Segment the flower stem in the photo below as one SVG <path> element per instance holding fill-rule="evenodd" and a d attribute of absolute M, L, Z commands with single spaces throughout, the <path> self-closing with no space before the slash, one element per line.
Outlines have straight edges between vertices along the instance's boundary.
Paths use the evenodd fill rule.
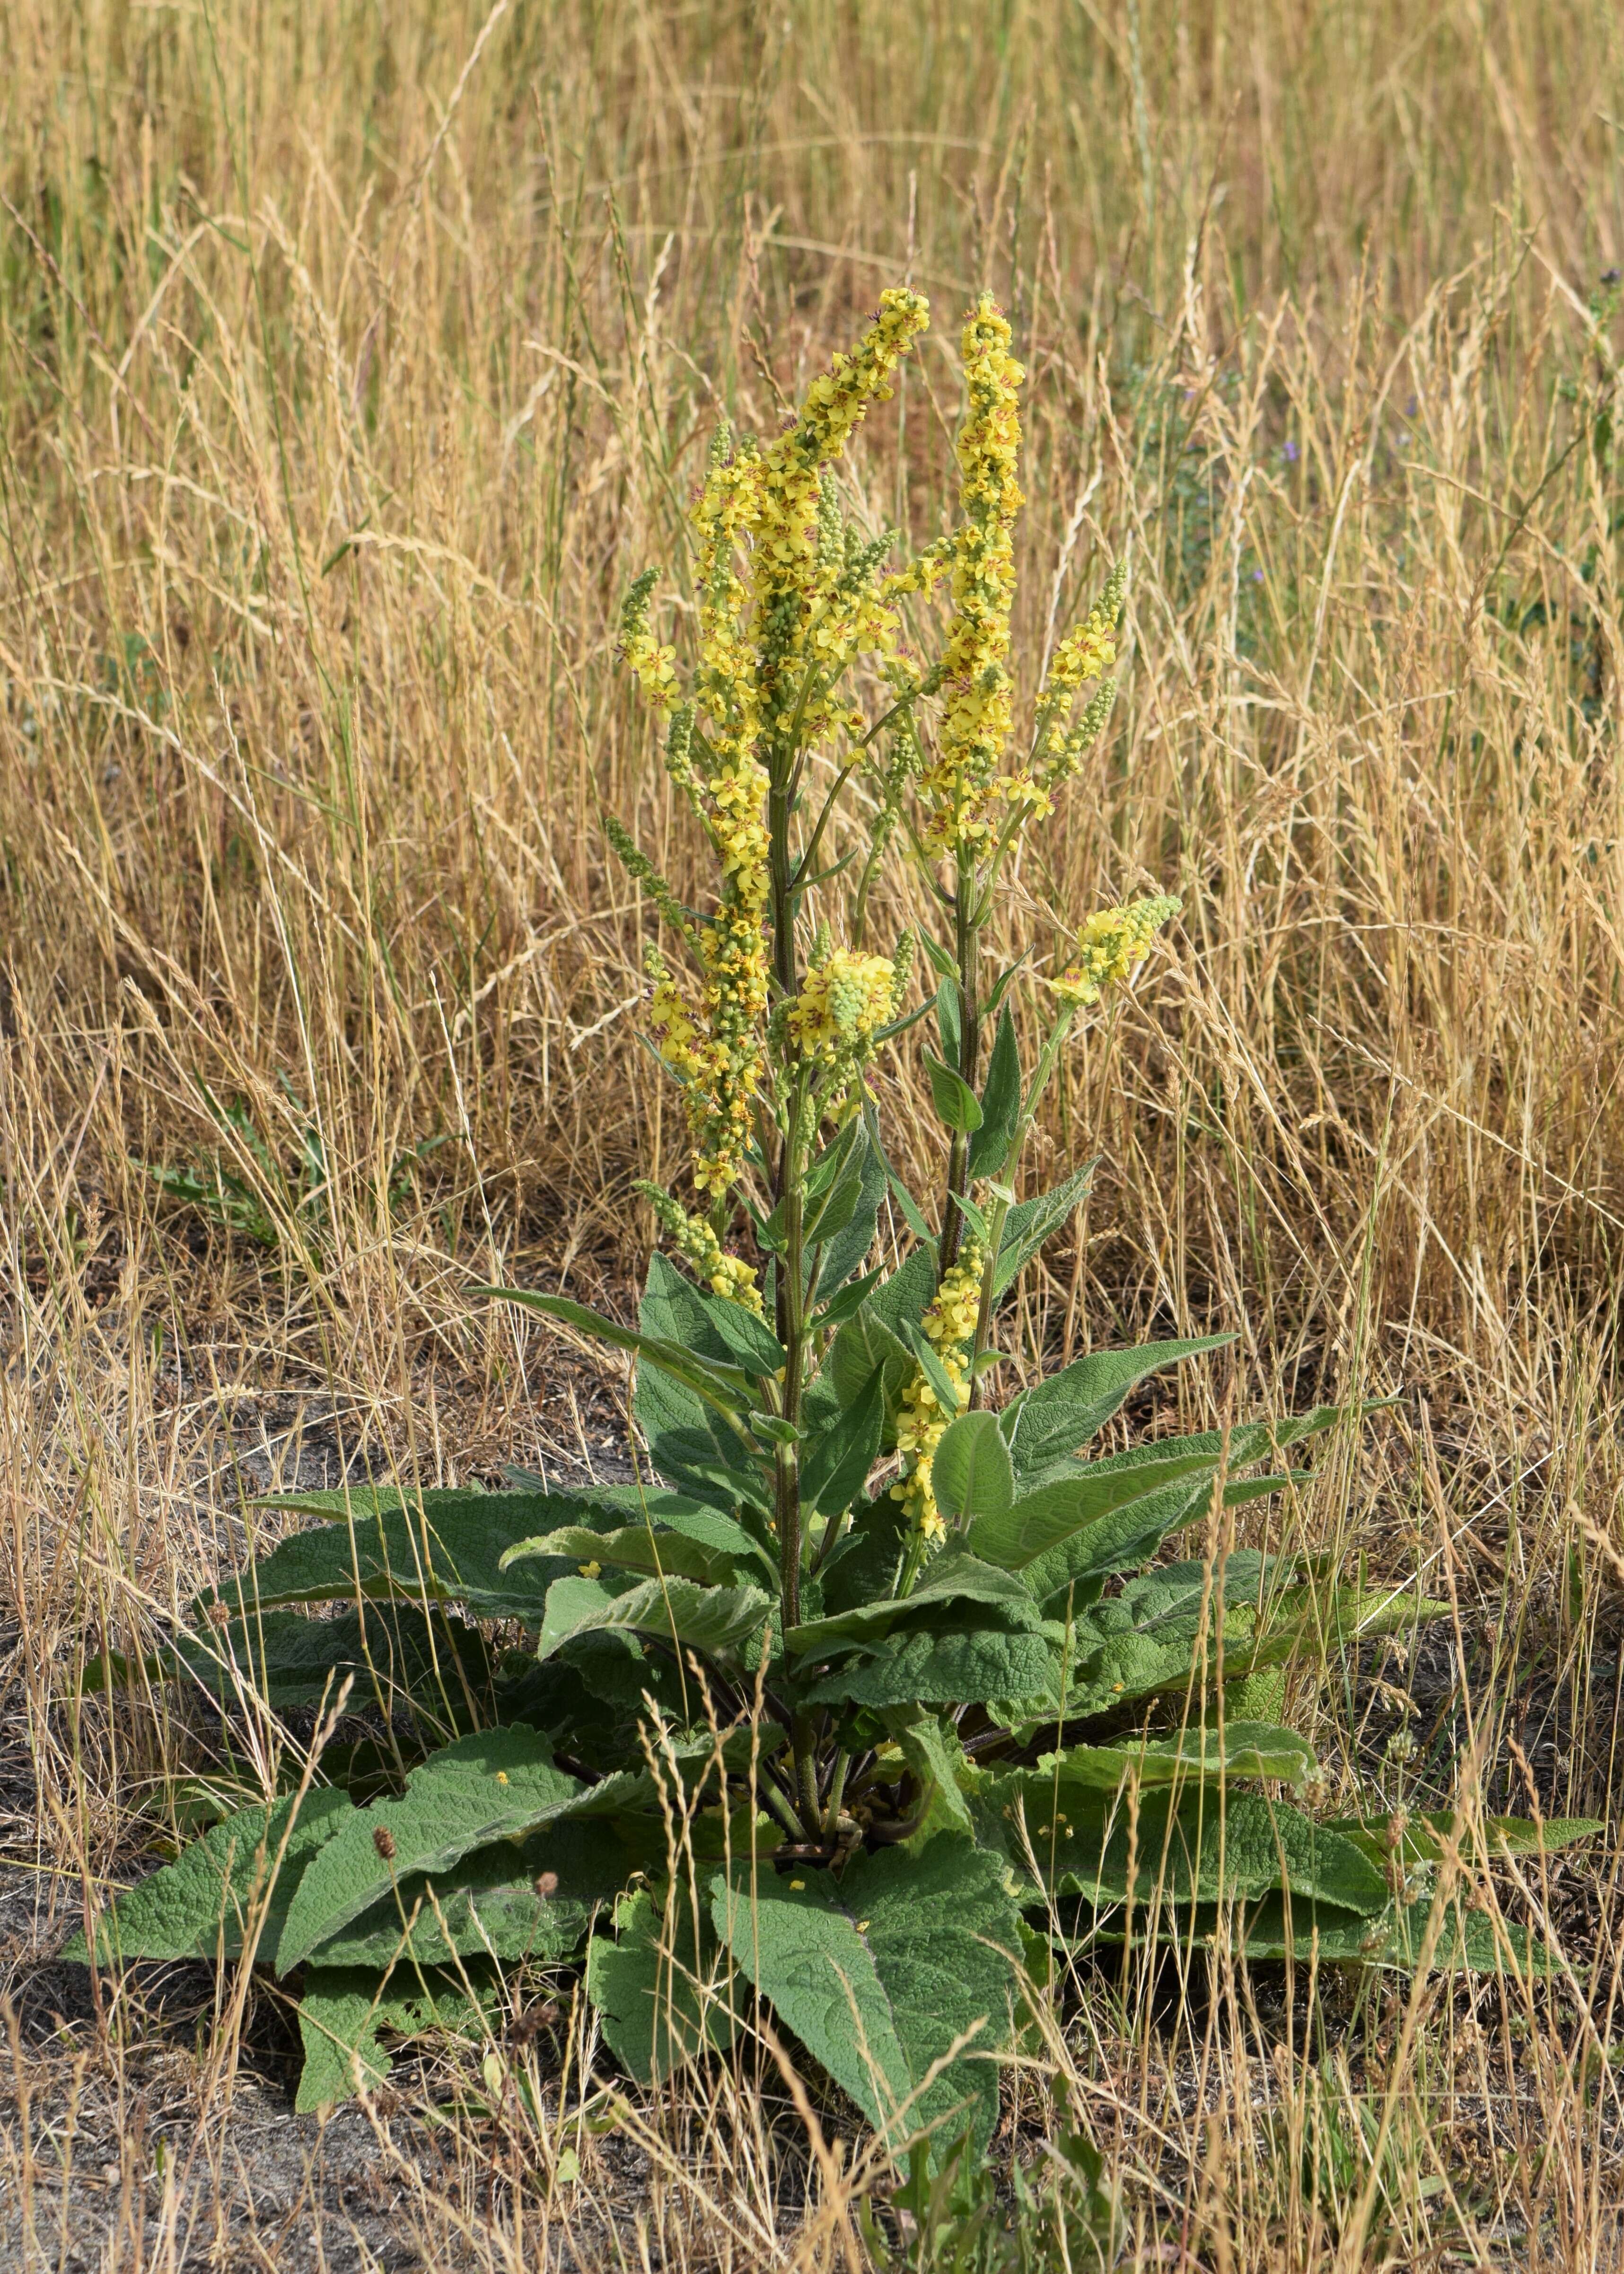
<path fill-rule="evenodd" d="M 985 905 L 978 905 L 974 855 L 961 844 L 957 857 L 957 887 L 953 900 L 959 1025 L 959 1074 L 970 1088 L 975 1088 L 979 1069 L 981 1028 L 979 941 Z M 962 1240 L 965 1222 L 958 1204 L 969 1190 L 969 1138 L 955 1132 L 951 1146 L 939 1262 L 938 1280 L 954 1267 Z"/>

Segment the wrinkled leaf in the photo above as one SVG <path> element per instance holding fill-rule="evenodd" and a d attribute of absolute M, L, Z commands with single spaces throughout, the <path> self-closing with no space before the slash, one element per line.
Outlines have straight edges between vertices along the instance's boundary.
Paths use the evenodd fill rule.
<path fill-rule="evenodd" d="M 573 1565 L 529 1565 L 507 1577 L 500 1562 L 506 1547 L 530 1533 L 574 1522 L 595 1527 L 601 1514 L 582 1495 L 436 1490 L 401 1491 L 370 1487 L 299 1497 L 299 1508 L 327 1518 L 321 1529 L 291 1534 L 247 1572 L 222 1585 L 213 1596 L 236 1615 L 247 1615 L 289 1604 L 338 1600 L 397 1598 L 419 1604 L 461 1601 L 477 1616 L 539 1623 L 548 1583 Z"/>
<path fill-rule="evenodd" d="M 999 1859 L 943 1833 L 915 1856 L 898 1851 L 853 1854 L 838 1883 L 831 1872 L 808 1870 L 804 1877 L 713 1881 L 712 1911 L 717 1929 L 739 1966 L 808 2050 L 879 2129 L 897 2144 L 936 2121 L 948 2138 L 968 2127 L 983 2145 L 997 2113 L 997 2068 L 989 2059 L 1008 2042 L 1019 1939 L 1018 1915 L 1003 1886 Z M 961 2034 L 980 2023 L 973 2044 L 914 2098 L 922 2080 Z"/>
<path fill-rule="evenodd" d="M 1004 1236 L 993 1276 L 994 1298 L 1004 1291 L 1047 1239 L 1067 1220 L 1086 1196 L 1096 1162 L 1086 1163 L 1053 1192 L 1015 1206 L 1006 1216 Z"/>
<path fill-rule="evenodd" d="M 1039 1633 L 983 1627 L 966 1632 L 961 1626 L 946 1633 L 932 1628 L 898 1632 L 846 1660 L 798 1694 L 805 1705 L 841 1705 L 876 1708 L 912 1705 L 949 1706 L 996 1700 L 1039 1707 L 1054 1694 L 1059 1655 L 1053 1643 Z"/>
<path fill-rule="evenodd" d="M 536 1655 L 544 1661 L 572 1638 L 594 1631 L 622 1629 L 643 1632 L 680 1650 L 717 1655 L 732 1650 L 761 1627 L 772 1607 L 768 1594 L 755 1585 L 707 1587 L 690 1578 L 650 1579 L 615 1594 L 598 1581 L 577 1576 L 555 1581 L 548 1596 Z"/>
<path fill-rule="evenodd" d="M 1211 1471 L 1214 1465 L 1207 1456 L 1188 1454 L 1131 1468 L 1108 1468 L 1104 1463 L 1080 1467 L 1076 1474 L 1026 1495 L 999 1511 L 979 1517 L 969 1527 L 966 1544 L 983 1560 L 1011 1571 L 1020 1571 L 1088 1526 L 1192 1475 Z M 1096 1564 L 1071 1571 L 1079 1578 L 1113 1566 Z"/>
<path fill-rule="evenodd" d="M 999 1017 L 981 1105 L 981 1125 L 972 1133 L 967 1166 L 972 1179 L 996 1178 L 1004 1172 L 1020 1119 L 1023 1100 L 1023 1081 L 1013 1021 L 1007 1008 Z"/>
<path fill-rule="evenodd" d="M 657 1531 L 644 1524 L 598 1534 L 585 1527 L 568 1527 L 517 1542 L 504 1552 L 501 1561 L 504 1570 L 516 1562 L 538 1558 L 567 1558 L 577 1564 L 590 1562 L 620 1570 L 658 1576 L 687 1577 L 707 1585 L 728 1584 L 737 1577 L 741 1558 L 736 1550 L 716 1548 L 673 1531 Z M 752 1545 L 748 1561 L 753 1570 L 757 1565 Z"/>
<path fill-rule="evenodd" d="M 801 1497 L 804 1507 L 830 1515 L 839 1515 L 859 1497 L 880 1450 L 885 1412 L 883 1369 L 876 1368 L 866 1389 L 838 1421 L 823 1425 L 813 1436 L 801 1465 Z"/>
<path fill-rule="evenodd" d="M 299 1882 L 271 1956 L 283 1975 L 382 1899 L 411 1872 L 442 1873 L 500 1836 L 523 1837 L 583 1794 L 585 1787 L 553 1765 L 551 1739 L 523 1725 L 474 1734 L 432 1756 L 409 1776 L 403 1796 L 351 1813 L 321 1848 Z"/>
<path fill-rule="evenodd" d="M 275 1949 L 297 1886 L 309 1864 L 355 1811 L 346 1793 L 322 1789 L 308 1792 L 296 1808 L 295 1797 L 242 1811 L 215 1825 L 177 1858 L 119 1897 L 95 1924 L 96 1953 L 103 1964 L 142 1959 L 235 1958 L 244 1948 L 244 1936 L 259 1907 L 259 1954 L 268 1957 Z M 89 1955 L 82 1935 L 68 1946 L 64 1956 L 83 1961 Z"/>
<path fill-rule="evenodd" d="M 665 1860 L 664 1828 L 652 1818 L 639 1819 L 629 1815 L 619 1819 L 556 1822 L 516 1845 L 508 1839 L 471 1852 L 440 1877 L 408 1873 L 389 1894 L 318 1946 L 313 1962 L 322 1966 L 368 1966 L 382 1971 L 401 1962 L 435 1966 L 460 1956 L 512 1962 L 526 1958 L 557 1963 L 575 1952 L 596 1914 L 605 1912 L 631 1877 Z"/>
<path fill-rule="evenodd" d="M 851 1608 L 805 1623 L 786 1634 L 786 1645 L 801 1657 L 863 1639 L 876 1639 L 900 1624 L 915 1622 L 946 1601 L 963 1601 L 996 1606 L 1012 1621 L 1029 1626 L 1037 1623 L 1029 1594 L 1017 1578 L 978 1560 L 957 1543 L 948 1543 L 932 1561 L 911 1595 L 859 1604 Z"/>
<path fill-rule="evenodd" d="M 1046 1461 L 1074 1451 L 1093 1436 L 1118 1410 L 1130 1391 L 1154 1371 L 1234 1342 L 1232 1334 L 1148 1344 L 1128 1349 L 1093 1352 L 1011 1400 L 999 1415 L 999 1425 L 1011 1450 L 1018 1478 L 1024 1480 Z"/>
<path fill-rule="evenodd" d="M 295 2105 L 297 2114 L 319 2114 L 347 2100 L 360 2088 L 372 2091 L 387 2081 L 391 2062 L 380 2042 L 384 2031 L 409 2038 L 432 2033 L 483 2039 L 491 2024 L 479 1995 L 470 1996 L 463 1971 L 425 1975 L 405 1970 L 385 1986 L 369 1969 L 312 1969 L 300 2003 L 300 2024 L 304 2059 Z M 498 2001 L 492 1991 L 486 1996 L 493 2012 Z"/>

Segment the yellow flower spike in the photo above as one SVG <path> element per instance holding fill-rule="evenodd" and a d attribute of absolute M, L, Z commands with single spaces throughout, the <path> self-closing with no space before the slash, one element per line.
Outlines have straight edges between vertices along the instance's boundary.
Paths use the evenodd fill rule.
<path fill-rule="evenodd" d="M 922 1370 L 918 1368 L 902 1391 L 897 1422 L 897 1445 L 906 1462 L 904 1474 L 891 1488 L 891 1496 L 906 1505 L 911 1523 L 928 1544 L 935 1545 L 945 1536 L 945 1525 L 936 1500 L 930 1472 L 935 1453 L 951 1419 Z M 974 1240 L 966 1245 L 956 1265 L 944 1276 L 921 1323 L 955 1390 L 962 1411 L 969 1383 L 969 1368 L 961 1349 L 974 1336 L 979 1311 L 982 1258 Z"/>
<path fill-rule="evenodd" d="M 1113 568 L 1099 601 L 1082 621 L 1057 646 L 1038 702 L 1039 726 L 1034 761 L 1043 783 L 1051 787 L 1071 777 L 1103 728 L 1115 698 L 1115 682 L 1104 680 L 1075 724 L 1068 724 L 1076 694 L 1111 668 L 1118 657 L 1116 636 L 1126 585 L 1126 563 L 1121 561 Z"/>
<path fill-rule="evenodd" d="M 1071 966 L 1048 984 L 1069 1005 L 1084 1008 L 1097 1002 L 1107 987 L 1124 982 L 1147 958 L 1157 932 L 1180 911 L 1182 900 L 1171 895 L 1146 896 L 1131 903 L 1095 913 L 1084 922 L 1077 935 L 1078 954 Z"/>
<path fill-rule="evenodd" d="M 734 1301 L 760 1317 L 763 1312 L 755 1270 L 742 1260 L 726 1253 L 708 1220 L 689 1216 L 673 1196 L 645 1180 L 637 1180 L 632 1189 L 649 1201 L 658 1222 L 685 1261 L 714 1293 Z"/>
<path fill-rule="evenodd" d="M 936 757 L 921 779 L 927 846 L 938 852 L 981 841 L 990 834 L 990 812 L 999 795 L 1001 766 L 1012 724 L 1012 682 L 1008 666 L 1011 613 L 1015 581 L 1012 531 L 1023 499 L 1016 479 L 1020 436 L 1018 399 L 1025 372 L 1010 352 L 1011 329 L 989 296 L 983 295 L 963 332 L 963 350 L 969 410 L 957 445 L 962 526 L 955 542 L 952 573 L 953 616 L 943 666 L 948 697 Z"/>
<path fill-rule="evenodd" d="M 708 923 L 695 923 L 666 896 L 661 910 L 688 941 L 701 967 L 692 998 L 658 964 L 650 1014 L 663 1058 L 680 1080 L 698 1191 L 723 1196 L 741 1176 L 765 1068 L 765 1024 L 771 992 L 765 920 L 770 885 L 769 771 L 791 726 L 803 751 L 838 731 L 857 740 L 868 725 L 838 682 L 858 653 L 891 657 L 900 629 L 894 603 L 906 592 L 927 590 L 945 566 L 942 547 L 894 577 L 878 580 L 891 537 L 861 540 L 846 529 L 829 468 L 872 403 L 886 399 L 898 362 L 929 321 L 928 303 L 912 291 L 888 290 L 860 343 L 813 381 L 793 425 L 763 450 L 722 430 L 690 514 L 695 539 L 698 649 L 689 701 L 681 703 L 671 656 L 648 626 L 652 571 L 635 581 L 622 612 L 621 651 L 659 709 L 672 718 L 667 767 L 706 822 L 722 875 L 718 905 Z M 704 1276 L 750 1300 L 728 1259 Z"/>

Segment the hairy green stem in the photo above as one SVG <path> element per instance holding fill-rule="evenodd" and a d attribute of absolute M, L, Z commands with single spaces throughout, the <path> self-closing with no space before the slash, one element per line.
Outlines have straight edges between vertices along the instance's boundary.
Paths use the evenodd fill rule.
<path fill-rule="evenodd" d="M 798 1082 L 789 1100 L 774 1171 L 774 1204 L 779 1214 L 782 1240 L 778 1254 L 775 1326 L 786 1357 L 778 1407 L 784 1420 L 798 1427 L 807 1357 L 803 1238 L 803 1089 Z M 795 931 L 795 869 L 790 841 L 797 754 L 792 740 L 776 749 L 769 769 L 770 919 L 775 980 L 782 1000 L 793 1000 L 800 989 Z M 781 1619 L 786 1634 L 800 1624 L 803 1532 L 798 1444 L 793 1442 L 775 1446 L 775 1511 L 779 1557 Z M 791 1722 L 795 1801 L 807 1836 L 817 1837 L 821 1814 L 816 1788 L 815 1735 L 809 1716 L 798 1713 Z"/>
<path fill-rule="evenodd" d="M 1004 1171 L 1006 1186 L 1012 1187 L 1039 1103 L 1057 1064 L 1061 1048 L 1076 1013 L 1070 1005 L 1061 1011 L 1045 1042 L 1025 1097 Z M 1002 1238 L 1011 1202 L 1002 1199 L 996 1203 L 989 1222 L 989 1236 L 983 1269 L 974 1344 L 968 1404 L 973 1409 L 979 1402 L 980 1362 L 989 1348 L 996 1271 Z"/>
<path fill-rule="evenodd" d="M 961 845 L 958 855 L 957 887 L 953 901 L 959 1017 L 959 1075 L 972 1090 L 976 1087 L 979 1067 L 981 1014 L 979 968 L 980 930 L 985 915 L 985 900 L 978 903 L 974 856 Z M 963 1238 L 964 1220 L 958 1203 L 969 1191 L 969 1139 L 956 1132 L 951 1145 L 939 1261 L 939 1277 L 945 1276 L 956 1262 Z"/>
<path fill-rule="evenodd" d="M 831 1835 L 834 1833 L 842 1807 L 847 1778 L 853 1757 L 849 1751 L 843 1749 L 837 1754 L 824 1816 L 824 1828 Z"/>

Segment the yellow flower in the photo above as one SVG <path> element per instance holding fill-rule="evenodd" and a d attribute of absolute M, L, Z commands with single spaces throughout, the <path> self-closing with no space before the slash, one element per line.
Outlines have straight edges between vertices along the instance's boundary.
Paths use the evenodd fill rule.
<path fill-rule="evenodd" d="M 928 303 L 915 293 L 889 290 L 859 345 L 812 382 L 797 420 L 764 450 L 721 430 L 690 516 L 695 536 L 699 649 L 689 703 L 680 702 L 670 650 L 660 646 L 647 621 L 654 572 L 637 578 L 622 610 L 621 651 L 658 709 L 671 718 L 666 764 L 707 825 L 722 875 L 717 908 L 708 922 L 695 922 L 666 892 L 658 904 L 695 950 L 700 968 L 696 994 L 686 994 L 657 956 L 651 960 L 653 1025 L 665 1061 L 680 1079 L 698 1190 L 721 1196 L 741 1176 L 763 1074 L 770 977 L 764 928 L 771 850 L 765 817 L 770 772 L 791 735 L 803 752 L 834 732 L 861 737 L 867 723 L 838 684 L 856 654 L 876 653 L 891 674 L 900 622 L 894 604 L 904 593 L 926 590 L 946 564 L 941 547 L 891 577 L 878 577 L 891 537 L 861 541 L 846 528 L 828 470 L 871 403 L 885 399 L 897 364 L 928 322 Z M 658 884 L 646 862 L 633 870 L 653 892 Z"/>
<path fill-rule="evenodd" d="M 790 1008 L 787 1022 L 803 1057 L 833 1064 L 844 1057 L 858 1055 L 895 1013 L 898 971 L 890 960 L 838 948 L 808 973 L 802 990 Z"/>
<path fill-rule="evenodd" d="M 1061 975 L 1049 983 L 1064 1001 L 1074 1006 L 1088 1006 L 1098 1001 L 1106 987 L 1125 981 L 1147 958 L 1157 932 L 1180 910 L 1182 903 L 1177 897 L 1158 895 L 1143 898 L 1091 915 L 1078 930 L 1076 960 Z"/>
<path fill-rule="evenodd" d="M 622 607 L 620 648 L 623 659 L 637 676 L 655 709 L 665 715 L 675 706 L 677 693 L 673 649 L 660 644 L 648 629 L 648 606 L 658 571 L 652 569 L 643 572 L 635 582 Z"/>

